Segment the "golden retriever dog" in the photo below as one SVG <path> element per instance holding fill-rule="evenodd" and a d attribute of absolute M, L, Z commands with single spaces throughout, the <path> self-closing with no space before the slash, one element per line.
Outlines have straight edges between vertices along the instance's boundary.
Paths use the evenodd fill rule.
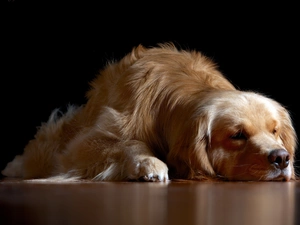
<path fill-rule="evenodd" d="M 27 179 L 35 179 L 59 181 L 68 180 L 121 181 L 168 181 L 173 179 L 200 180 L 255 181 L 288 181 L 296 179 L 294 167 L 294 160 L 297 137 L 288 111 L 279 103 L 257 92 L 237 90 L 221 73 L 213 61 L 199 52 L 180 49 L 171 43 L 164 43 L 150 48 L 139 45 L 119 61 L 109 63 L 90 84 L 91 88 L 87 93 L 87 103 L 79 107 L 69 106 L 67 113 L 60 113 L 58 109 L 54 110 L 48 121 L 39 127 L 34 139 L 27 144 L 22 155 L 17 155 L 1 173 L 6 176 Z"/>

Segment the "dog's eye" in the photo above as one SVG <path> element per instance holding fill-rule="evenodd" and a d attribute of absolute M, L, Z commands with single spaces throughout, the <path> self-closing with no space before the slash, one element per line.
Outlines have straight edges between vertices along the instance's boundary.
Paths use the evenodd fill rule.
<path fill-rule="evenodd" d="M 275 135 L 276 135 L 277 131 L 277 129 L 274 129 L 272 133 Z"/>
<path fill-rule="evenodd" d="M 230 136 L 232 137 L 229 138 L 237 140 L 246 139 L 246 137 L 244 133 L 240 131 L 241 132 L 238 132 Z"/>

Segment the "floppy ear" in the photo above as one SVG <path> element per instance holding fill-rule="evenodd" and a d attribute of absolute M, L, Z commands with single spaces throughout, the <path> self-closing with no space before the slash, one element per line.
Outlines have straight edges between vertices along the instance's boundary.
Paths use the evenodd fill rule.
<path fill-rule="evenodd" d="M 280 108 L 282 109 L 279 109 L 280 120 L 282 124 L 282 130 L 280 133 L 280 137 L 286 149 L 292 157 L 291 156 L 290 160 L 292 163 L 294 162 L 295 152 L 297 145 L 297 136 L 293 126 L 291 118 L 288 112 L 285 108 Z"/>
<path fill-rule="evenodd" d="M 170 169 L 171 176 L 178 177 L 185 177 L 188 179 L 206 180 L 215 177 L 215 173 L 212 167 L 207 154 L 207 150 L 209 147 L 209 120 L 207 116 L 203 116 L 196 119 L 190 124 L 183 129 L 181 134 L 178 138 L 177 142 L 169 152 L 167 161 Z"/>
<path fill-rule="evenodd" d="M 193 151 L 195 155 L 194 159 L 194 165 L 193 166 L 195 174 L 192 175 L 194 175 L 196 179 L 206 179 L 209 177 L 215 177 L 216 175 L 214 170 L 210 162 L 207 151 L 209 150 L 210 146 L 210 142 L 211 126 L 212 118 L 207 114 L 199 117 L 196 123 L 195 127 L 196 131 L 196 135 L 193 148 Z"/>

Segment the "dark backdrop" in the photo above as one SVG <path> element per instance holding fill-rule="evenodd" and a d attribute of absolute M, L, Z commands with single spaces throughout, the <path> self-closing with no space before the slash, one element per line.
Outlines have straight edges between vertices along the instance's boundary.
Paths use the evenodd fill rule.
<path fill-rule="evenodd" d="M 1 25 L 1 56 L 2 142 L 0 165 L 1 169 L 17 154 L 21 153 L 28 140 L 33 138 L 37 126 L 46 121 L 53 108 L 63 107 L 69 104 L 81 104 L 85 102 L 85 93 L 88 89 L 88 82 L 92 80 L 99 69 L 103 67 L 108 60 L 119 59 L 137 45 L 142 44 L 148 47 L 160 42 L 173 41 L 177 46 L 201 51 L 208 56 L 213 58 L 219 65 L 220 70 L 239 88 L 261 92 L 280 102 L 290 110 L 297 133 L 300 123 L 298 106 L 299 98 L 298 90 L 299 62 L 299 16 L 296 5 L 275 5 L 253 5 L 205 4 L 201 1 L 196 4 L 166 5 L 156 4 L 134 5 L 114 3 L 95 3 L 82 5 L 73 3 L 69 5 L 60 3 L 56 5 L 40 1 L 36 3 L 16 0 L 7 2 L 1 8 L 2 14 Z"/>

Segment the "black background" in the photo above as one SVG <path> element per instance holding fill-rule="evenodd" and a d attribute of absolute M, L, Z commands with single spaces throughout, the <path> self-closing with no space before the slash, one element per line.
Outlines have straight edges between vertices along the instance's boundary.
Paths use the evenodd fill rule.
<path fill-rule="evenodd" d="M 17 154 L 21 153 L 28 140 L 33 138 L 37 126 L 46 121 L 54 108 L 63 107 L 69 104 L 81 104 L 85 102 L 85 93 L 89 88 L 88 83 L 109 60 L 118 60 L 140 43 L 147 47 L 162 42 L 173 42 L 179 47 L 197 50 L 214 59 L 223 73 L 236 86 L 241 89 L 261 92 L 280 102 L 290 111 L 297 133 L 300 125 L 298 104 L 299 100 L 298 88 L 299 70 L 299 13 L 296 5 L 286 3 L 262 5 L 213 3 L 208 4 L 200 1 L 193 3 L 186 2 L 181 4 L 156 2 L 130 4 L 126 2 L 85 3 L 55 4 L 45 1 L 33 2 L 17 1 L 7 1 L 1 9 L 1 82 L 2 142 L 0 164 L 1 169 Z"/>

